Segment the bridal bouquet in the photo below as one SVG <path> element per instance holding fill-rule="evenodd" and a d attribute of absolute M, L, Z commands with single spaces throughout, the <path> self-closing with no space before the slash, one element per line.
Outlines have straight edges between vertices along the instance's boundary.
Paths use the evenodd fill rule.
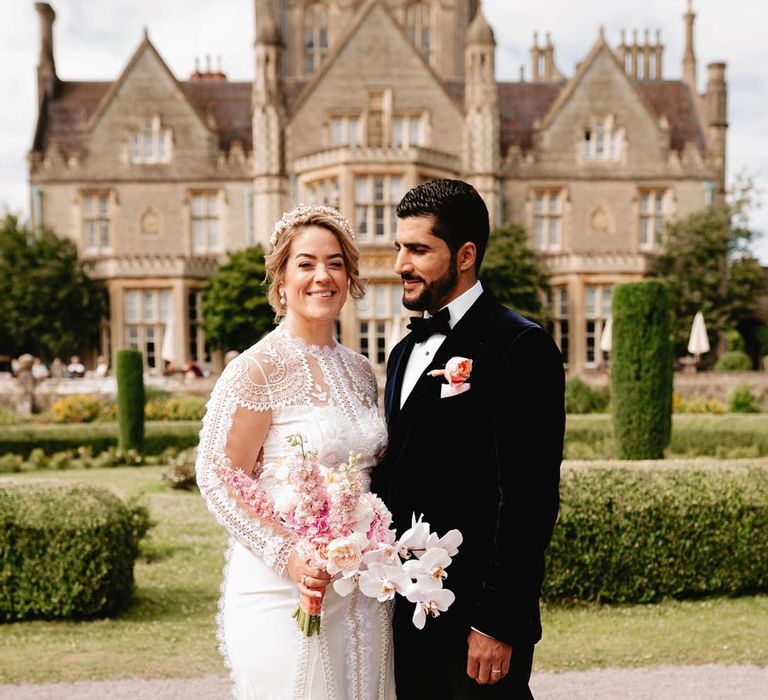
<path fill-rule="evenodd" d="M 257 480 L 228 465 L 222 466 L 219 473 L 224 482 L 245 508 L 266 525 L 291 533 L 295 537 L 298 556 L 336 577 L 332 585 L 339 595 L 346 596 L 357 588 L 365 595 L 383 602 L 400 593 L 415 605 L 413 624 L 420 629 L 424 628 L 427 613 L 435 617 L 448 609 L 456 596 L 443 586 L 447 570 L 463 539 L 459 530 L 451 530 L 442 538 L 431 532 L 429 524 L 413 517 L 412 526 L 397 540 L 390 512 L 380 498 L 364 489 L 357 464 L 359 456 L 351 451 L 347 461 L 334 467 L 327 467 L 319 462 L 316 451 L 308 449 L 305 438 L 297 434 L 287 437 L 289 444 L 297 449 L 289 458 L 264 465 Z M 320 630 L 320 615 L 309 615 L 299 606 L 293 615 L 305 635 L 310 636 Z M 263 485 L 271 482 L 272 487 L 268 494 Z"/>

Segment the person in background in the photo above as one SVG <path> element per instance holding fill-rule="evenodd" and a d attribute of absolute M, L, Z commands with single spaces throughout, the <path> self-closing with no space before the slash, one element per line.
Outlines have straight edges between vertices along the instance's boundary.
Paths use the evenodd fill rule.
<path fill-rule="evenodd" d="M 97 363 L 96 367 L 94 371 L 95 376 L 99 377 L 103 377 L 107 376 L 109 370 L 109 366 L 106 357 L 103 355 L 99 355 L 97 358 Z"/>
<path fill-rule="evenodd" d="M 67 368 L 67 376 L 71 378 L 81 378 L 85 376 L 85 368 L 80 359 L 78 355 L 73 355 Z"/>
<path fill-rule="evenodd" d="M 66 372 L 66 368 L 64 364 L 60 358 L 56 357 L 52 362 L 50 370 L 50 375 L 52 378 L 59 379 L 64 378 Z"/>
<path fill-rule="evenodd" d="M 51 375 L 47 366 L 40 357 L 35 357 L 31 369 L 32 375 L 36 381 L 39 381 L 47 378 Z"/>

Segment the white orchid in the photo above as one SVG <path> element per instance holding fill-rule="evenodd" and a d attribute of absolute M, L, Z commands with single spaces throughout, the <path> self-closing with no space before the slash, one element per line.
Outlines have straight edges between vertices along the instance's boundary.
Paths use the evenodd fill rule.
<path fill-rule="evenodd" d="M 452 559 L 444 549 L 440 548 L 430 548 L 418 560 L 410 560 L 404 563 L 403 567 L 406 573 L 413 579 L 428 578 L 436 585 L 442 587 L 442 580 L 447 577 L 446 569 L 451 563 Z"/>
<path fill-rule="evenodd" d="M 416 605 L 412 619 L 414 625 L 419 629 L 424 629 L 427 613 L 437 618 L 440 613 L 446 611 L 455 600 L 455 595 L 452 591 L 435 586 L 433 580 L 429 577 L 421 577 L 409 586 L 405 594 L 407 599 Z"/>
<path fill-rule="evenodd" d="M 446 533 L 443 537 L 438 537 L 437 533 L 430 533 L 426 542 L 426 547 L 428 550 L 432 548 L 443 548 L 451 558 L 458 553 L 458 547 L 463 543 L 463 537 L 461 533 L 458 529 L 453 529 Z"/>
<path fill-rule="evenodd" d="M 380 602 L 384 602 L 393 599 L 396 593 L 403 594 L 412 583 L 411 579 L 403 570 L 401 565 L 394 566 L 372 563 L 367 570 L 360 574 L 359 585 L 361 592 L 368 597 L 375 598 Z"/>
<path fill-rule="evenodd" d="M 421 515 L 417 521 L 414 514 L 412 517 L 412 526 L 404 532 L 397 543 L 400 556 L 404 559 L 409 559 L 412 552 L 418 559 L 426 548 L 426 542 L 430 533 L 430 527 L 428 523 L 422 521 L 423 515 Z"/>
<path fill-rule="evenodd" d="M 386 545 L 370 551 L 363 555 L 363 561 L 366 565 L 377 564 L 382 564 L 390 566 L 400 565 L 400 561 L 397 549 L 395 545 Z"/>
<path fill-rule="evenodd" d="M 356 569 L 355 570 L 345 571 L 341 577 L 333 582 L 333 587 L 337 594 L 344 598 L 359 586 L 360 571 Z"/>

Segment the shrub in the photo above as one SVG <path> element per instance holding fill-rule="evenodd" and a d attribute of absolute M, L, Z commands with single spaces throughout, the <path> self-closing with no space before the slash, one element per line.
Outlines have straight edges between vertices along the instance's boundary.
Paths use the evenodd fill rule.
<path fill-rule="evenodd" d="M 0 427 L 0 454 L 13 453 L 26 458 L 34 448 L 40 448 L 48 455 L 58 452 L 70 450 L 76 451 L 79 447 L 89 447 L 95 455 L 117 447 L 117 424 L 108 424 L 92 423 L 75 425 L 45 425 L 29 424 L 14 426 Z M 175 453 L 183 449 L 195 446 L 199 440 L 200 422 L 162 422 L 147 424 L 144 447 L 144 455 L 159 455 L 169 448 Z"/>
<path fill-rule="evenodd" d="M 19 423 L 19 418 L 14 410 L 10 409 L 0 406 L 0 426 L 9 425 L 15 425 Z"/>
<path fill-rule="evenodd" d="M 139 351 L 130 349 L 123 349 L 117 352 L 117 395 L 119 427 L 119 435 L 118 444 L 121 449 L 142 451 L 144 444 L 144 394 L 143 371 L 143 357 Z"/>
<path fill-rule="evenodd" d="M 113 615 L 124 609 L 130 601 L 133 587 L 133 564 L 138 555 L 137 541 L 146 531 L 142 515 L 129 508 L 109 491 L 87 485 L 36 482 L 0 485 L 0 621 L 12 621 L 36 618 L 64 618 L 79 619 Z"/>
<path fill-rule="evenodd" d="M 609 391 L 607 387 L 603 388 L 594 388 L 586 382 L 577 377 L 568 380 L 566 384 L 565 395 L 565 401 L 566 413 L 576 414 L 600 413 L 607 410 L 609 403 Z"/>
<path fill-rule="evenodd" d="M 147 403 L 145 407 L 145 416 L 147 420 L 169 420 L 173 421 L 186 420 L 202 420 L 207 400 L 202 397 L 182 395 L 163 399 L 156 399 Z"/>
<path fill-rule="evenodd" d="M 729 595 L 768 591 L 768 548 L 763 544 L 768 526 L 768 469 L 767 465 L 680 464 L 648 463 L 634 467 L 616 463 L 597 466 L 577 465 L 563 469 L 560 516 L 547 555 L 547 570 L 543 593 L 546 599 L 556 601 L 571 600 L 613 603 L 648 603 L 667 597 L 688 598 L 706 595 Z"/>
<path fill-rule="evenodd" d="M 181 452 L 171 460 L 168 467 L 163 474 L 163 479 L 172 489 L 189 490 L 193 490 L 196 486 L 195 464 L 197 456 L 197 448 L 192 448 Z"/>
<path fill-rule="evenodd" d="M 740 385 L 731 391 L 728 397 L 728 411 L 735 413 L 755 413 L 759 412 L 758 399 L 749 385 Z"/>
<path fill-rule="evenodd" d="M 54 423 L 87 423 L 96 420 L 102 412 L 103 406 L 103 402 L 95 396 L 89 395 L 71 395 L 60 399 L 53 403 L 51 407 L 51 416 Z"/>
<path fill-rule="evenodd" d="M 671 339 L 669 294 L 665 284 L 653 280 L 624 284 L 616 286 L 613 299 L 613 353 L 611 394 L 613 398 L 613 418 L 618 456 L 623 459 L 650 459 L 661 458 L 670 438 L 673 373 L 673 356 Z"/>
<path fill-rule="evenodd" d="M 721 414 L 725 412 L 725 407 L 718 399 L 711 397 L 704 397 L 697 395 L 692 396 L 686 399 L 681 398 L 678 394 L 673 394 L 672 410 L 676 413 L 706 413 Z"/>
<path fill-rule="evenodd" d="M 718 360 L 715 366 L 715 371 L 749 371 L 753 369 L 752 359 L 744 352 L 739 350 L 725 352 Z"/>
<path fill-rule="evenodd" d="M 737 329 L 732 329 L 726 332 L 726 346 L 728 351 L 745 351 L 745 344 L 744 339 Z"/>

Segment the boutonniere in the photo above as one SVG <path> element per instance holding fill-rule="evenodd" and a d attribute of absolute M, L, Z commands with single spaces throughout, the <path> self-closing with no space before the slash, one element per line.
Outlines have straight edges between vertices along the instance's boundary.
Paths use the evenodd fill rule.
<path fill-rule="evenodd" d="M 432 377 L 443 377 L 446 382 L 441 388 L 441 398 L 455 396 L 465 392 L 470 389 L 469 379 L 471 374 L 473 362 L 471 359 L 456 356 L 451 358 L 447 361 L 444 369 L 433 370 L 428 372 L 428 375 Z"/>

